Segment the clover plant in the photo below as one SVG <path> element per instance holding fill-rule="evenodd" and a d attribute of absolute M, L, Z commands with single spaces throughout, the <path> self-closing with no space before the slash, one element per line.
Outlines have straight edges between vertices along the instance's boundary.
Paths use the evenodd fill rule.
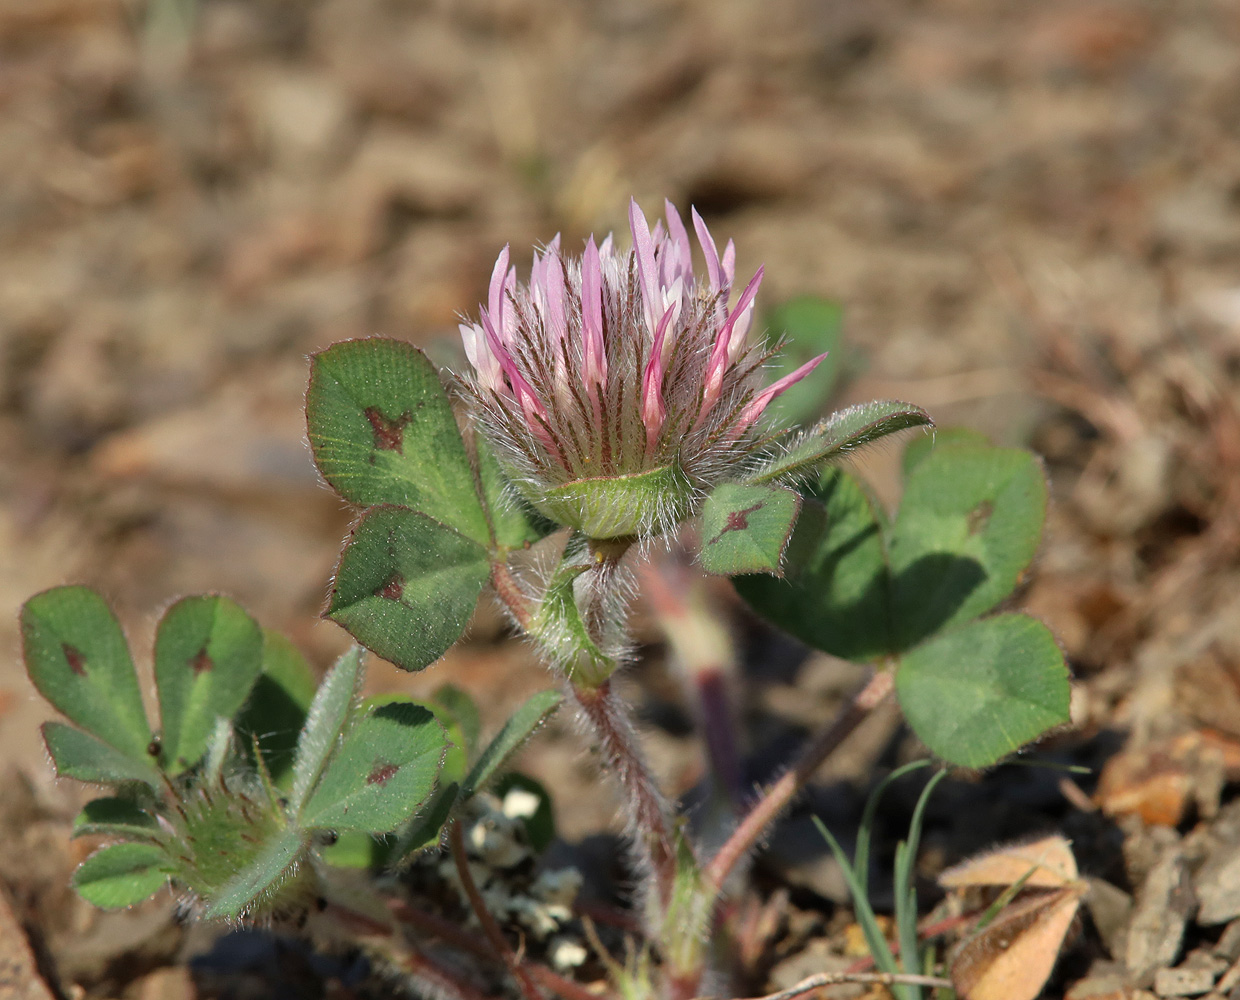
<path fill-rule="evenodd" d="M 341 554 L 325 613 L 358 641 L 316 688 L 299 653 L 223 596 L 191 597 L 172 606 L 159 626 L 153 658 L 161 721 L 152 728 L 121 628 L 100 597 L 81 587 L 62 587 L 31 598 L 21 616 L 27 666 L 37 688 L 75 725 L 49 721 L 43 732 L 58 773 L 111 789 L 84 809 L 76 830 L 115 840 L 86 859 L 74 878 L 79 892 L 100 906 L 128 906 L 171 882 L 201 915 L 240 920 L 331 905 L 353 915 L 358 934 L 387 934 L 397 964 L 424 987 L 462 998 L 473 994 L 444 950 L 487 960 L 528 999 L 553 994 L 580 1000 L 583 988 L 529 956 L 489 912 L 461 826 L 519 746 L 566 697 L 627 802 L 641 939 L 624 965 L 602 954 L 618 996 L 688 997 L 719 979 L 720 903 L 755 844 L 841 740 L 893 691 L 910 727 L 944 763 L 984 768 L 1068 720 L 1068 674 L 1057 643 L 1038 620 L 998 608 L 1018 586 L 1036 552 L 1048 493 L 1036 458 L 965 432 L 923 433 L 907 445 L 900 509 L 889 513 L 840 459 L 895 431 L 933 428 L 929 414 L 911 403 L 875 401 L 815 419 L 839 366 L 819 348 L 838 342 L 838 311 L 816 300 L 797 300 L 774 317 L 792 339 L 768 341 L 753 334 L 761 269 L 737 292 L 734 245 L 720 250 L 696 211 L 691 219 L 704 269 L 696 272 L 688 230 L 672 204 L 652 231 L 635 201 L 630 208 L 631 248 L 588 239 L 580 257 L 563 252 L 558 237 L 536 254 L 528 282 L 519 282 L 506 247 L 496 263 L 486 305 L 461 330 L 468 366 L 441 371 L 414 345 L 381 337 L 341 342 L 313 356 L 306 405 L 310 446 L 320 474 L 359 513 Z M 705 573 L 728 576 L 756 612 L 812 647 L 875 669 L 843 714 L 811 739 L 800 761 L 757 797 L 709 855 L 654 781 L 611 677 L 633 655 L 627 625 L 637 562 L 678 531 Z M 359 698 L 363 646 L 409 672 L 427 668 L 457 641 L 488 586 L 550 666 L 561 687 L 534 696 L 485 747 L 477 741 L 477 710 L 452 689 L 435 701 Z M 377 893 L 341 897 L 332 870 L 343 862 L 398 867 L 446 842 L 454 852 L 457 888 L 470 902 L 481 937 Z"/>

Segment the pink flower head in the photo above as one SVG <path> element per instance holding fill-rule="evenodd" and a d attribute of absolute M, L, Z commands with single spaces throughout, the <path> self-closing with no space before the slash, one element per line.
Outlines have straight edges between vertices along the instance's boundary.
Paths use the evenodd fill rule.
<path fill-rule="evenodd" d="M 695 277 L 689 233 L 674 206 L 666 202 L 666 229 L 661 222 L 652 230 L 635 200 L 629 210 L 632 249 L 618 252 L 610 235 L 599 245 L 590 238 L 580 258 L 563 255 L 558 235 L 534 260 L 528 285 L 518 284 L 505 247 L 495 265 L 487 304 L 476 323 L 460 325 L 471 370 L 459 380 L 480 427 L 518 491 L 547 516 L 597 538 L 657 534 L 692 513 L 711 487 L 744 471 L 768 439 L 759 420 L 773 398 L 814 369 L 825 354 L 767 387 L 763 367 L 774 351 L 750 340 L 761 267 L 732 304 L 736 252 L 730 240 L 721 256 L 702 218 L 694 210 L 692 222 L 705 263 L 705 275 Z"/>

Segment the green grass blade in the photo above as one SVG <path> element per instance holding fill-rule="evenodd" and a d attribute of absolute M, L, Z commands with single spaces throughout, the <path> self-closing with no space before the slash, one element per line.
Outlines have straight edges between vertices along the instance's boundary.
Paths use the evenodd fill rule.
<path fill-rule="evenodd" d="M 911 762 L 893 770 L 877 785 L 868 798 L 859 827 L 854 860 L 854 864 L 860 878 L 865 879 L 868 885 L 870 843 L 874 821 L 881 798 L 889 786 L 901 777 L 913 771 L 930 765 L 933 761 L 927 759 Z"/>
<path fill-rule="evenodd" d="M 868 898 L 868 889 L 860 880 L 857 872 L 849 862 L 839 843 L 819 817 L 814 816 L 813 820 L 828 843 L 833 854 L 840 865 L 853 900 L 855 914 L 877 968 L 884 973 L 899 974 L 900 968 L 880 928 Z"/>

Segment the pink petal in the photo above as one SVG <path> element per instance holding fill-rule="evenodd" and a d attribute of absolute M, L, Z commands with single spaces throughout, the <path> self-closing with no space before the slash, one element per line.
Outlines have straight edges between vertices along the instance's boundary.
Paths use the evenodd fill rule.
<path fill-rule="evenodd" d="M 824 352 L 761 391 L 741 412 L 731 432 L 733 437 L 739 436 L 760 417 L 770 402 L 792 385 L 798 382 L 810 374 L 828 355 Z"/>
<path fill-rule="evenodd" d="M 721 265 L 725 286 L 729 287 L 734 283 L 735 277 L 735 268 L 736 252 L 734 242 L 730 239 L 725 248 L 722 259 Z"/>
<path fill-rule="evenodd" d="M 718 388 L 722 381 L 723 373 L 735 360 L 732 350 L 735 330 L 740 320 L 750 311 L 764 274 L 764 265 L 760 267 L 741 294 L 735 307 L 730 312 L 717 333 L 706 375 L 708 395 L 712 404 L 716 396 L 710 396 L 709 390 L 713 387 L 717 395 Z M 749 321 L 747 320 L 741 330 L 741 337 L 748 331 Z"/>
<path fill-rule="evenodd" d="M 562 341 L 567 335 L 565 300 L 566 296 L 563 264 L 558 253 L 559 235 L 556 236 L 543 259 L 542 290 L 546 307 L 546 321 L 549 335 L 557 342 Z M 561 353 L 557 350 L 555 356 L 559 357 Z"/>
<path fill-rule="evenodd" d="M 505 391 L 500 362 L 489 348 L 486 335 L 480 325 L 459 324 L 459 328 L 465 352 L 470 363 L 475 370 L 479 381 L 484 387 L 498 392 Z"/>
<path fill-rule="evenodd" d="M 682 220 L 676 208 L 669 200 L 665 200 L 665 211 L 670 242 L 675 248 L 675 255 L 669 255 L 670 267 L 666 269 L 665 280 L 669 285 L 676 277 L 684 277 L 688 284 L 692 279 L 692 250 L 688 235 Z"/>
<path fill-rule="evenodd" d="M 647 221 L 635 199 L 631 199 L 630 208 L 630 224 L 637 260 L 640 283 L 642 288 L 644 309 L 648 328 L 653 331 L 656 323 L 657 309 L 659 308 L 657 275 L 654 248 Z"/>
<path fill-rule="evenodd" d="M 481 314 L 481 323 L 486 335 L 490 351 L 497 359 L 523 411 L 527 422 L 535 433 L 540 426 L 533 419 L 533 414 L 537 413 L 546 419 L 547 411 L 531 386 L 520 373 L 509 351 L 500 341 L 487 311 L 483 310 Z"/>
<path fill-rule="evenodd" d="M 704 222 L 695 208 L 691 208 L 691 216 L 694 227 L 704 254 L 709 283 L 712 291 L 719 292 L 723 286 L 723 273 L 721 269 L 719 257 L 715 243 Z"/>
<path fill-rule="evenodd" d="M 607 376 L 607 363 L 603 333 L 602 290 L 603 277 L 599 252 L 592 237 L 586 245 L 581 268 L 582 322 L 584 365 L 584 377 L 587 385 L 604 386 Z"/>
<path fill-rule="evenodd" d="M 668 308 L 662 317 L 657 327 L 649 361 L 643 376 L 642 399 L 642 420 L 647 430 L 647 450 L 651 450 L 666 418 L 666 408 L 662 394 L 662 385 L 665 362 L 663 348 L 667 330 L 673 318 L 673 308 Z"/>
<path fill-rule="evenodd" d="M 488 312 L 495 327 L 495 332 L 501 336 L 503 343 L 507 343 L 506 330 L 503 320 L 506 302 L 506 286 L 508 277 L 510 257 L 510 247 L 506 244 L 499 254 L 490 279 L 488 301 Z"/>

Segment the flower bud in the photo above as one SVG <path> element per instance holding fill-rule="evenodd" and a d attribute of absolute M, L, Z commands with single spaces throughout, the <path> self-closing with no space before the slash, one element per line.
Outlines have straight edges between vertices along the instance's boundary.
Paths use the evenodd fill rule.
<path fill-rule="evenodd" d="M 774 352 L 749 340 L 761 267 L 731 306 L 736 254 L 730 241 L 721 257 L 706 226 L 694 210 L 692 220 L 705 263 L 705 276 L 694 276 L 690 239 L 676 208 L 666 202 L 666 228 L 659 222 L 653 232 L 635 201 L 630 204 L 631 250 L 619 252 L 610 234 L 599 246 L 590 238 L 580 259 L 561 254 L 558 235 L 534 260 L 528 285 L 519 284 L 506 247 L 499 255 L 479 322 L 460 326 L 471 370 L 459 381 L 476 420 L 517 491 L 547 518 L 597 539 L 647 537 L 666 531 L 692 515 L 711 488 L 744 472 L 767 440 L 758 423 L 772 399 L 816 368 L 824 354 L 767 387 L 762 366 Z"/>

